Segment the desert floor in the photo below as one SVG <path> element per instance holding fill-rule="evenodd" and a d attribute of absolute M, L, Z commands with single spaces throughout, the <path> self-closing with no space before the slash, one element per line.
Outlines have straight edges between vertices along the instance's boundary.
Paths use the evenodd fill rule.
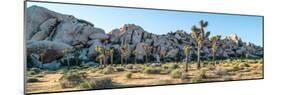
<path fill-rule="evenodd" d="M 93 89 L 112 88 L 127 87 L 140 86 L 163 85 L 167 84 L 190 83 L 204 82 L 219 81 L 238 80 L 251 79 L 259 79 L 263 78 L 263 62 L 261 59 L 257 60 L 243 59 L 245 60 L 228 60 L 218 61 L 219 64 L 213 65 L 208 63 L 212 62 L 201 62 L 205 63 L 200 70 L 196 69 L 197 64 L 193 64 L 196 62 L 190 62 L 188 72 L 185 71 L 185 64 L 181 62 L 177 63 L 153 64 L 138 64 L 116 65 L 108 65 L 100 67 L 87 66 L 77 67 L 79 66 L 74 66 L 69 69 L 65 68 L 53 71 L 36 69 L 31 69 L 27 70 L 27 81 L 26 85 L 27 93 L 53 92 L 61 91 L 82 90 Z M 111 87 L 107 87 L 101 84 L 93 84 L 93 82 L 90 83 L 89 86 L 78 85 L 73 87 L 61 87 L 62 84 L 60 78 L 70 70 L 77 72 L 86 76 L 87 81 L 95 81 L 90 79 L 100 78 L 101 79 L 106 77 L 110 79 L 109 83 Z M 98 87 L 102 85 L 104 87 Z"/>

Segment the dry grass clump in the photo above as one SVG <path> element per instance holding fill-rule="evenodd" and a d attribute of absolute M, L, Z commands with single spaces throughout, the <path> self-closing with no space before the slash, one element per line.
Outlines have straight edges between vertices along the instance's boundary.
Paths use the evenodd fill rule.
<path fill-rule="evenodd" d="M 161 73 L 161 69 L 159 68 L 146 67 L 143 71 L 144 73 L 149 74 L 160 74 Z"/>
<path fill-rule="evenodd" d="M 121 72 L 126 70 L 122 67 L 116 67 L 115 70 L 117 72 Z"/>
<path fill-rule="evenodd" d="M 69 71 L 69 72 L 63 75 L 59 80 L 59 82 L 62 88 L 72 88 L 78 86 L 81 82 L 82 84 L 85 80 L 86 82 L 86 75 L 78 72 L 76 71 Z"/>
<path fill-rule="evenodd" d="M 115 71 L 114 67 L 110 66 L 107 66 L 107 67 L 103 69 L 102 73 L 105 74 L 111 74 Z"/>
<path fill-rule="evenodd" d="M 214 72 L 216 75 L 223 76 L 228 75 L 228 72 L 225 68 L 219 67 L 215 69 Z"/>
<path fill-rule="evenodd" d="M 181 77 L 183 73 L 183 71 L 179 69 L 176 69 L 174 70 L 170 73 L 170 75 L 173 79 L 174 78 L 181 78 Z"/>
<path fill-rule="evenodd" d="M 197 71 L 197 72 L 194 77 L 193 76 L 192 82 L 200 82 L 204 79 L 208 77 L 206 77 L 206 72 L 209 70 L 206 68 L 202 68 L 201 70 Z"/>
<path fill-rule="evenodd" d="M 133 64 L 129 64 L 124 67 L 127 69 L 133 69 L 134 68 Z"/>
<path fill-rule="evenodd" d="M 131 79 L 133 74 L 132 72 L 127 72 L 126 74 L 125 72 L 125 76 L 127 79 Z"/>
<path fill-rule="evenodd" d="M 176 69 L 181 67 L 177 64 L 171 63 L 169 67 L 171 69 Z"/>
<path fill-rule="evenodd" d="M 103 77 L 99 78 L 95 78 L 89 79 L 85 81 L 80 84 L 79 83 L 80 88 L 87 89 L 97 89 L 108 88 L 112 88 L 113 86 L 112 79 L 108 77 Z"/>

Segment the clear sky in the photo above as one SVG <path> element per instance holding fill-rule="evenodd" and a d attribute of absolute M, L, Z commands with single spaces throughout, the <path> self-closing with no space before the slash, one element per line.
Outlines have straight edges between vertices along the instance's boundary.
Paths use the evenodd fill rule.
<path fill-rule="evenodd" d="M 121 8 L 113 7 L 91 6 L 87 5 L 81 5 L 59 4 L 52 3 L 32 2 L 28 2 L 27 7 L 34 5 L 40 6 L 60 13 L 72 15 L 77 18 L 86 20 L 92 23 L 97 27 L 104 29 L 106 32 L 110 32 L 111 29 L 119 28 L 125 24 L 135 24 L 141 26 L 145 30 L 152 33 L 157 34 L 165 34 L 171 31 L 182 30 L 189 32 L 191 32 L 192 25 L 198 25 L 200 20 L 205 20 L 209 22 L 209 26 L 207 27 L 207 31 L 211 31 L 211 36 L 216 35 L 222 35 L 223 37 L 228 36 L 234 33 L 241 37 L 243 41 L 247 42 L 251 42 L 261 46 L 262 45 L 263 33 L 262 25 L 263 25 L 262 17 L 254 16 L 227 15 L 223 14 L 214 14 L 202 13 L 186 12 L 154 10 L 138 9 Z"/>

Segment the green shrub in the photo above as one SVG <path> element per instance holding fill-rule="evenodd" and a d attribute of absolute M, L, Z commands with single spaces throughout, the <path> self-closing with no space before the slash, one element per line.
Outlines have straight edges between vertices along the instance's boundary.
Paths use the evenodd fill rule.
<path fill-rule="evenodd" d="M 104 69 L 103 70 L 103 74 L 110 74 L 114 72 L 115 70 L 112 66 L 108 66 Z"/>
<path fill-rule="evenodd" d="M 69 72 L 63 75 L 59 80 L 59 82 L 62 88 L 72 88 L 77 86 L 81 83 L 85 81 L 86 81 L 86 75 L 81 73 L 79 73 L 75 71 L 69 71 Z"/>
<path fill-rule="evenodd" d="M 177 69 L 176 69 L 174 70 L 170 73 L 170 74 L 172 78 L 180 78 L 181 77 L 183 72 L 181 70 Z"/>
<path fill-rule="evenodd" d="M 85 89 L 89 89 L 93 88 L 91 82 L 87 81 L 85 81 L 79 84 L 79 86 L 80 88 Z"/>
<path fill-rule="evenodd" d="M 158 68 L 147 67 L 144 69 L 144 73 L 149 74 L 160 74 L 161 70 L 162 69 Z"/>
<path fill-rule="evenodd" d="M 39 82 L 39 79 L 33 77 L 29 77 L 28 79 L 27 77 L 27 82 L 31 83 L 34 82 Z"/>
<path fill-rule="evenodd" d="M 132 72 L 127 72 L 125 75 L 125 76 L 127 79 L 131 79 L 133 74 Z"/>

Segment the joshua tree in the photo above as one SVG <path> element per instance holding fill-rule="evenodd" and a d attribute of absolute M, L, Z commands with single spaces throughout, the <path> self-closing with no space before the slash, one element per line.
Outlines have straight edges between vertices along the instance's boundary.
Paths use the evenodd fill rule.
<path fill-rule="evenodd" d="M 146 55 L 145 53 L 145 63 L 148 63 L 148 56 L 150 52 L 150 51 L 152 48 L 148 45 L 143 45 L 143 47 L 145 51 Z"/>
<path fill-rule="evenodd" d="M 218 48 L 217 46 L 217 42 L 220 40 L 221 36 L 219 35 L 215 36 L 214 36 L 211 38 L 212 48 L 213 61 L 213 65 L 217 64 L 215 62 L 216 53 Z"/>
<path fill-rule="evenodd" d="M 192 35 L 191 33 L 192 38 L 194 38 L 196 42 L 197 48 L 197 69 L 200 69 L 201 68 L 200 61 L 200 52 L 202 47 L 203 47 L 205 39 L 208 38 L 209 34 L 210 36 L 210 32 L 206 32 L 205 34 L 205 29 L 208 25 L 208 22 L 206 21 L 201 20 L 200 22 L 200 26 L 199 28 L 194 25 L 192 28 Z"/>
<path fill-rule="evenodd" d="M 67 61 L 68 68 L 68 70 L 70 66 L 69 57 L 68 59 L 69 54 L 68 56 L 69 50 L 68 48 L 64 48 L 66 49 L 62 49 L 64 50 L 62 51 L 65 56 Z"/>
<path fill-rule="evenodd" d="M 123 64 L 123 60 L 125 59 L 125 63 L 127 63 L 128 52 L 129 52 L 128 44 L 123 45 L 120 49 L 121 55 L 121 64 Z"/>
<path fill-rule="evenodd" d="M 188 67 L 189 55 L 192 47 L 188 45 L 187 45 L 185 46 L 184 47 L 184 53 L 186 57 L 185 60 L 186 58 L 186 66 L 185 71 L 188 72 Z"/>
<path fill-rule="evenodd" d="M 109 53 L 111 64 L 114 64 L 114 58 L 113 60 L 114 52 L 114 48 L 110 48 L 109 51 Z"/>
<path fill-rule="evenodd" d="M 97 45 L 95 49 L 96 49 L 96 50 L 99 54 L 98 58 L 100 65 L 104 64 L 105 62 L 105 51 L 103 47 L 98 45 Z"/>

